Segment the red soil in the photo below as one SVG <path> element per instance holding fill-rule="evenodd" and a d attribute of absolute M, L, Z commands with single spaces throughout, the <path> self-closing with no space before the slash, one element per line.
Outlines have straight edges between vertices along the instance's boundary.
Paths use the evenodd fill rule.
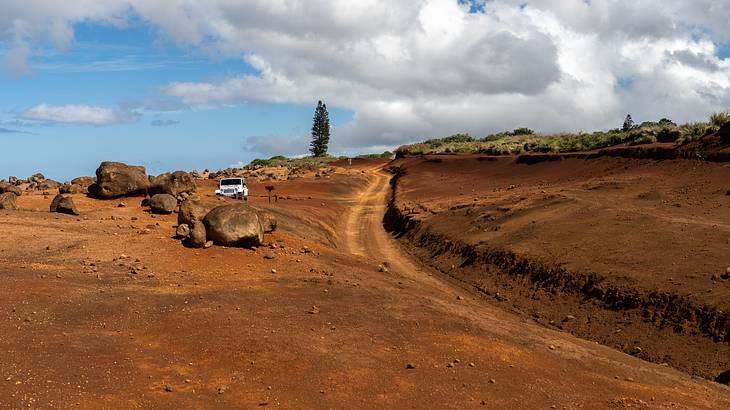
<path fill-rule="evenodd" d="M 475 249 L 506 250 L 541 266 L 558 267 L 565 271 L 597 275 L 613 286 L 635 292 L 642 298 L 657 292 L 681 297 L 676 303 L 685 302 L 721 312 L 730 310 L 730 281 L 719 278 L 730 265 L 730 196 L 725 195 L 730 187 L 730 167 L 726 164 L 683 160 L 661 161 L 604 157 L 589 160 L 572 158 L 527 165 L 518 163 L 511 157 L 459 156 L 428 156 L 402 159 L 393 163 L 404 174 L 398 180 L 395 205 L 405 217 L 418 225 L 418 234 L 411 235 L 413 245 L 426 231 Z M 615 335 L 626 323 L 652 321 L 632 306 L 610 308 L 621 312 L 609 312 L 578 299 L 562 306 L 563 298 L 546 296 L 536 303 L 534 291 L 511 295 L 519 310 L 583 336 L 629 351 L 641 344 L 643 358 L 667 363 L 711 378 L 730 367 L 728 323 L 712 323 L 720 330 L 708 338 L 694 338 L 699 331 L 690 325 L 683 329 L 673 329 L 666 323 L 647 335 L 647 327 L 637 323 L 634 329 Z M 472 271 L 449 274 L 474 284 L 484 280 L 483 288 L 506 295 L 512 289 L 521 289 L 517 283 L 496 283 L 488 268 L 467 263 Z M 451 263 L 464 264 L 463 254 L 452 260 L 445 258 L 437 264 L 449 272 Z M 561 323 L 567 314 L 580 317 L 572 323 Z M 420 255 L 437 256 L 433 249 Z"/>
<path fill-rule="evenodd" d="M 616 408 L 630 406 L 645 408 L 727 408 L 730 404 L 729 389 L 529 322 L 461 288 L 434 278 L 415 261 L 407 262 L 381 231 L 388 177 L 373 170 L 340 171 L 332 177 L 275 183 L 279 201 L 269 205 L 262 184 L 252 184 L 252 203 L 274 210 L 281 217 L 280 229 L 265 239 L 277 247 L 252 250 L 228 248 L 188 249 L 172 238 L 177 215 L 153 216 L 139 206 L 139 198 L 124 199 L 126 207 L 116 207 L 120 201 L 98 201 L 74 195 L 81 217 L 47 213 L 51 197 L 20 196 L 20 211 L 0 211 L 0 403 L 6 407 L 157 408 L 406 408 L 545 408 Z M 214 184 L 206 180 L 200 186 L 202 195 L 212 195 Z M 384 258 L 393 258 L 391 272 L 378 272 Z M 272 250 L 278 255 L 273 261 L 262 257 Z"/>

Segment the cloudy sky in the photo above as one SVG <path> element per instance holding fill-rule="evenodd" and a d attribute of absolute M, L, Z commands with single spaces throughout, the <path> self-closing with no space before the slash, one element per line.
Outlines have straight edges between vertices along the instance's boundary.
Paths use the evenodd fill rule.
<path fill-rule="evenodd" d="M 709 113 L 730 108 L 730 1 L 726 0 L 356 0 L 1 0 L 0 5 L 0 178 L 10 175 L 26 176 L 38 170 L 59 179 L 92 173 L 100 160 L 111 159 L 146 165 L 151 173 L 177 169 L 222 168 L 260 156 L 305 154 L 313 110 L 319 98 L 328 104 L 334 128 L 330 151 L 346 154 L 379 151 L 426 137 L 466 132 L 479 136 L 524 125 L 546 132 L 606 129 L 619 126 L 627 112 L 640 122 L 665 117 L 681 122 L 705 119 Z"/>

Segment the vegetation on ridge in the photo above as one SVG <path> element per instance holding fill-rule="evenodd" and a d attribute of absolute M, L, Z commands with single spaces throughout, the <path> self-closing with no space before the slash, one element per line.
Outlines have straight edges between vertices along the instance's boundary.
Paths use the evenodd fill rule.
<path fill-rule="evenodd" d="M 712 114 L 708 122 L 700 122 L 678 125 L 665 118 L 655 122 L 645 122 L 636 126 L 628 115 L 623 128 L 589 133 L 564 133 L 549 135 L 538 134 L 528 128 L 519 128 L 513 131 L 499 133 L 476 139 L 468 134 L 457 134 L 443 138 L 429 139 L 423 142 L 401 146 L 396 151 L 397 156 L 448 153 L 482 153 L 495 155 L 516 154 L 527 152 L 570 152 L 589 151 L 622 144 L 637 145 L 660 142 L 681 145 L 714 133 L 724 124 L 730 122 L 730 111 Z"/>

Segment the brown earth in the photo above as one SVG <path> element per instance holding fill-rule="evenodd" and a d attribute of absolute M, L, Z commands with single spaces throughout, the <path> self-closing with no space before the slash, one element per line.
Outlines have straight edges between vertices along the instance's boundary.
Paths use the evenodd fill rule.
<path fill-rule="evenodd" d="M 399 230 L 415 254 L 449 276 L 458 279 L 493 300 L 542 324 L 556 327 L 658 363 L 666 363 L 683 370 L 712 379 L 730 368 L 730 280 L 721 279 L 730 264 L 730 196 L 725 195 L 730 185 L 730 165 L 686 160 L 661 161 L 610 157 L 584 158 L 570 156 L 526 165 L 523 158 L 475 156 L 431 156 L 398 160 L 393 163 L 400 175 L 390 218 L 393 229 Z"/>
<path fill-rule="evenodd" d="M 152 215 L 139 205 L 141 198 L 100 201 L 73 194 L 81 217 L 48 213 L 51 196 L 27 195 L 17 198 L 21 210 L 0 212 L 0 407 L 61 408 L 461 408 L 729 408 L 730 389 L 537 324 L 462 286 L 408 257 L 381 227 L 386 208 L 390 176 L 379 170 L 382 163 L 370 162 L 321 178 L 303 178 L 274 184 L 278 200 L 269 204 L 263 184 L 251 184 L 251 204 L 272 210 L 279 218 L 279 230 L 265 238 L 273 246 L 250 250 L 230 248 L 187 249 L 174 239 L 176 215 Z M 214 182 L 202 181 L 198 187 L 203 196 L 212 196 Z M 276 259 L 263 258 L 273 249 Z"/>

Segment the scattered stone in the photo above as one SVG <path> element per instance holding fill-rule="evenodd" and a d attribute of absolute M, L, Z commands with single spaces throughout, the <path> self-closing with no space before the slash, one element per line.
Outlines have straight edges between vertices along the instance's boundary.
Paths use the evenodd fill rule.
<path fill-rule="evenodd" d="M 463 297 L 459 295 L 459 296 L 456 297 L 456 299 L 460 301 L 463 300 Z"/>
<path fill-rule="evenodd" d="M 312 306 L 312 308 L 311 309 L 307 311 L 307 313 L 312 314 L 319 314 L 320 312 L 319 308 L 316 306 Z"/>
<path fill-rule="evenodd" d="M 263 257 L 266 259 L 275 259 L 276 257 L 276 256 L 275 252 L 271 251 L 270 251 Z"/>
<path fill-rule="evenodd" d="M 165 385 L 164 391 L 165 390 L 167 392 L 173 392 L 173 390 L 172 386 L 168 385 Z"/>
<path fill-rule="evenodd" d="M 475 368 L 475 363 L 471 362 L 468 364 L 468 366 L 473 368 L 474 366 Z"/>
<path fill-rule="evenodd" d="M 97 182 L 89 187 L 89 192 L 92 196 L 103 199 L 111 199 L 123 196 L 141 196 L 146 194 L 150 184 L 144 167 L 140 166 L 129 166 L 123 163 L 106 161 L 101 163 L 96 172 Z"/>
<path fill-rule="evenodd" d="M 185 245 L 194 248 L 200 248 L 204 247 L 207 241 L 206 230 L 205 226 L 202 222 L 198 221 L 190 225 L 190 233 L 184 242 Z"/>
<path fill-rule="evenodd" d="M 555 346 L 553 345 L 549 345 L 549 349 L 551 350 L 555 350 Z"/>
<path fill-rule="evenodd" d="M 208 248 L 212 247 L 214 243 L 212 242 L 214 241 L 206 241 L 203 247 L 207 249 Z"/>
<path fill-rule="evenodd" d="M 186 239 L 190 236 L 191 232 L 189 225 L 185 224 L 179 224 L 176 230 L 176 237 L 180 239 Z"/>
<path fill-rule="evenodd" d="M 5 210 L 16 210 L 18 209 L 16 201 L 17 195 L 11 192 L 6 192 L 1 194 L 0 195 L 0 209 Z"/>
<path fill-rule="evenodd" d="M 490 379 L 489 382 L 491 384 L 495 384 L 496 382 L 496 380 L 494 379 Z"/>
<path fill-rule="evenodd" d="M 725 272 L 725 273 L 720 276 L 722 279 L 726 280 L 730 279 L 730 267 L 728 267 Z"/>
<path fill-rule="evenodd" d="M 72 197 L 62 194 L 58 194 L 51 203 L 50 208 L 50 212 L 55 213 L 62 213 L 72 215 L 80 215 L 74 204 Z"/>
<path fill-rule="evenodd" d="M 277 272 L 278 271 L 274 268 L 272 268 L 271 271 L 272 274 L 276 274 Z"/>
<path fill-rule="evenodd" d="M 378 266 L 379 272 L 388 273 L 389 273 L 388 267 L 382 264 Z"/>
<path fill-rule="evenodd" d="M 122 208 L 127 206 L 125 202 L 122 202 L 118 203 L 117 207 Z"/>
<path fill-rule="evenodd" d="M 162 214 L 169 214 L 173 212 L 177 209 L 178 204 L 177 199 L 173 196 L 169 194 L 156 194 L 150 198 L 149 205 L 153 213 Z"/>
<path fill-rule="evenodd" d="M 567 315 L 564 319 L 565 322 L 573 320 L 575 320 L 575 316 L 571 315 Z"/>
<path fill-rule="evenodd" d="M 11 183 L 0 181 L 0 194 L 7 193 L 12 193 L 16 195 L 17 196 L 21 196 L 23 191 L 18 187 Z"/>
<path fill-rule="evenodd" d="M 218 394 L 224 394 L 227 390 L 227 386 L 221 385 L 218 389 Z"/>
<path fill-rule="evenodd" d="M 409 363 L 407 363 L 405 367 L 407 368 L 405 369 L 414 369 L 417 367 L 413 364 Z"/>

